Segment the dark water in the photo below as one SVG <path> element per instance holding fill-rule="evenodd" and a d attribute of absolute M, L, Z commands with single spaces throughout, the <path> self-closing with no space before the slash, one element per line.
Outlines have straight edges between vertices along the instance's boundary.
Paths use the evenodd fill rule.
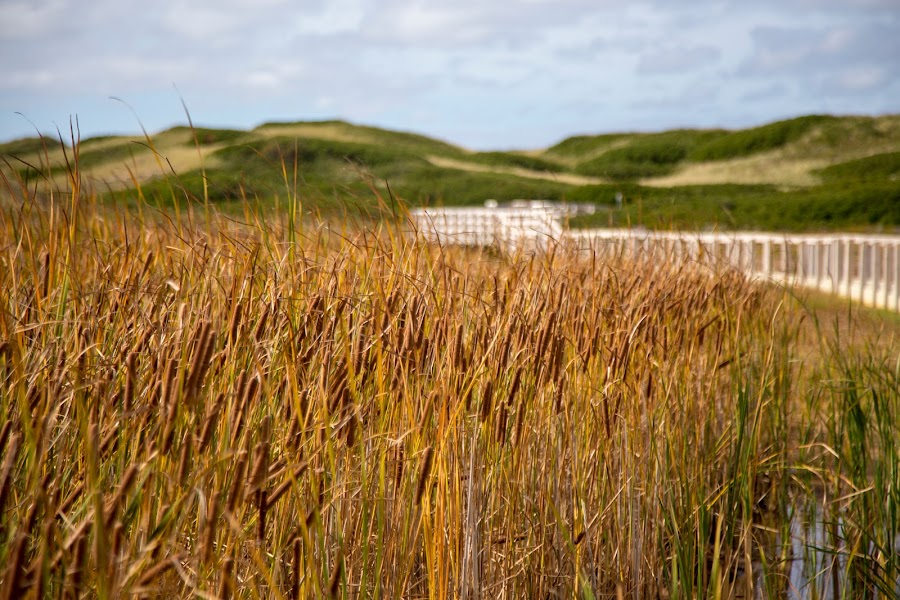
<path fill-rule="evenodd" d="M 856 555 L 854 568 L 874 566 L 875 561 L 858 556 L 862 550 L 850 548 L 841 536 L 845 529 L 844 517 L 823 510 L 821 505 L 794 507 L 789 515 L 790 525 L 786 535 L 773 527 L 764 527 L 758 541 L 765 549 L 762 556 L 753 563 L 755 598 L 785 598 L 793 600 L 838 600 L 844 598 L 871 598 L 875 599 L 900 598 L 900 578 L 896 571 L 892 575 L 876 568 L 875 575 L 883 580 L 880 586 L 861 584 L 858 573 L 853 582 L 849 582 L 848 556 Z M 900 534 L 894 541 L 893 553 L 900 557 Z M 874 548 L 869 548 L 869 556 L 875 555 Z"/>

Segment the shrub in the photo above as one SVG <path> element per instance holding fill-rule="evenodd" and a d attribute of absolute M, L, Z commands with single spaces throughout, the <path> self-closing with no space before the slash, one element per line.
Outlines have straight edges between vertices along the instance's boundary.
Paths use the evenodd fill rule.
<path fill-rule="evenodd" d="M 722 160 L 746 156 L 763 151 L 775 149 L 799 138 L 815 126 L 835 119 L 835 117 L 820 115 L 811 115 L 773 123 L 750 129 L 736 131 L 712 140 L 693 149 L 690 154 L 690 159 L 697 161 L 707 161 Z"/>
<path fill-rule="evenodd" d="M 479 152 L 465 156 L 465 160 L 491 166 L 521 168 L 536 171 L 542 171 L 556 173 L 567 170 L 559 164 L 539 158 L 510 152 Z"/>
<path fill-rule="evenodd" d="M 688 155 L 693 148 L 707 140 L 719 137 L 721 132 L 713 131 L 677 130 L 663 133 L 637 136 L 628 141 L 627 145 L 609 150 L 592 159 L 578 164 L 576 171 L 581 174 L 593 176 L 606 177 L 610 179 L 624 181 L 664 175 L 672 172 Z"/>
<path fill-rule="evenodd" d="M 833 182 L 852 180 L 867 181 L 872 180 L 897 179 L 900 175 L 900 152 L 891 152 L 871 156 L 833 165 L 817 171 L 824 181 Z"/>

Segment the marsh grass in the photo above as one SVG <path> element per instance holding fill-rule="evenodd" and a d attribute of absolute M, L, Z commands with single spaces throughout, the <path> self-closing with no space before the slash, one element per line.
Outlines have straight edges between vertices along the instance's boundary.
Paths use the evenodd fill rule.
<path fill-rule="evenodd" d="M 821 357 L 797 360 L 798 315 L 781 293 L 755 284 L 737 273 L 694 264 L 597 256 L 559 247 L 538 255 L 425 246 L 407 234 L 400 203 L 373 190 L 388 218 L 360 223 L 312 220 L 291 188 L 290 164 L 282 161 L 286 200 L 278 213 L 265 214 L 246 197 L 242 215 L 220 213 L 196 194 L 167 211 L 140 200 L 126 207 L 101 202 L 81 184 L 75 156 L 68 191 L 16 187 L 0 221 L 0 551 L 3 597 L 433 597 L 721 598 L 784 593 L 792 586 L 785 567 L 793 556 L 789 513 L 799 501 L 827 496 L 828 539 L 824 550 L 839 567 L 833 583 L 858 594 L 896 597 L 897 561 L 888 551 L 897 533 L 897 366 L 878 354 L 834 343 Z"/>

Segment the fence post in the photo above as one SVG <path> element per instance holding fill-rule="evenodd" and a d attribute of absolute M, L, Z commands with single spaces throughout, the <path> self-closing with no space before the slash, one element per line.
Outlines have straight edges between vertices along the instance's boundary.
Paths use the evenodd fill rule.
<path fill-rule="evenodd" d="M 866 250 L 864 242 L 858 242 L 858 277 L 860 290 L 859 301 L 864 303 L 864 289 L 866 277 L 866 263 L 865 258 Z"/>
<path fill-rule="evenodd" d="M 849 239 L 842 239 L 842 277 L 841 282 L 845 295 L 850 296 L 851 292 L 851 243 Z"/>
<path fill-rule="evenodd" d="M 900 311 L 900 242 L 895 242 L 893 247 L 894 265 L 894 308 L 896 311 Z"/>
<path fill-rule="evenodd" d="M 873 291 L 872 296 L 872 305 L 877 307 L 877 300 L 879 288 L 879 258 L 878 254 L 879 246 L 878 242 L 871 242 L 870 246 L 871 250 L 870 260 L 871 264 L 871 275 Z"/>
<path fill-rule="evenodd" d="M 782 249 L 782 253 L 780 259 L 781 266 L 781 270 L 783 277 L 786 281 L 788 277 L 788 271 L 790 264 L 789 258 L 789 254 L 788 250 L 789 248 L 787 239 L 785 238 L 781 243 Z"/>
<path fill-rule="evenodd" d="M 822 264 L 820 253 L 820 240 L 814 240 L 810 242 L 811 266 L 812 272 L 811 274 L 814 278 L 817 286 L 819 282 Z"/>
<path fill-rule="evenodd" d="M 832 239 L 829 249 L 829 273 L 831 277 L 831 287 L 832 293 L 836 293 L 838 289 L 838 284 L 840 268 L 839 263 L 839 251 L 840 247 L 838 242 L 836 239 Z"/>

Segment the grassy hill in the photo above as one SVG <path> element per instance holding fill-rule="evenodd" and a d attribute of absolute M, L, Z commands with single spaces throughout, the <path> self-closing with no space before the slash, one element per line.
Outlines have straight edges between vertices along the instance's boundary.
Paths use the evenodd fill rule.
<path fill-rule="evenodd" d="M 368 210 L 378 202 L 376 196 L 399 198 L 410 204 L 479 205 L 486 199 L 538 198 L 598 203 L 606 209 L 572 224 L 578 226 L 641 224 L 650 227 L 799 230 L 844 229 L 890 231 L 900 228 L 900 116 L 844 117 L 813 115 L 741 130 L 676 130 L 654 133 L 622 133 L 571 137 L 541 151 L 475 152 L 420 135 L 336 121 L 267 123 L 250 130 L 174 127 L 149 137 L 103 136 L 65 145 L 51 138 L 30 138 L 0 144 L 1 168 L 11 188 L 65 187 L 76 167 L 84 182 L 109 201 L 128 202 L 144 201 L 165 206 L 178 202 L 209 200 L 226 209 L 248 200 L 277 203 L 297 197 L 307 209 L 322 211 Z M 623 194 L 624 206 L 615 209 L 615 195 Z"/>

